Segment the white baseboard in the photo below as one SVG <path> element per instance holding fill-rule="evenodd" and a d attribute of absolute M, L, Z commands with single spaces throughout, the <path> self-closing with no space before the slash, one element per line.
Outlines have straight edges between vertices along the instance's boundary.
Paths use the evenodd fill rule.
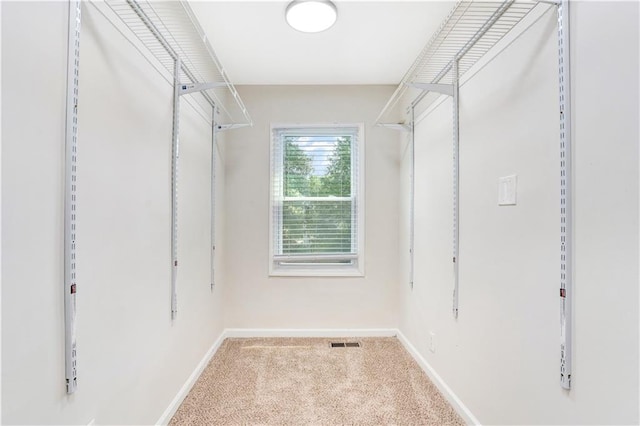
<path fill-rule="evenodd" d="M 388 328 L 372 329 L 252 329 L 233 328 L 225 330 L 225 337 L 245 338 L 254 337 L 386 337 L 397 336 L 397 329 Z"/>
<path fill-rule="evenodd" d="M 206 353 L 193 372 L 187 380 L 156 423 L 156 425 L 167 425 L 182 403 L 200 376 L 203 371 L 226 337 L 224 330 Z"/>
<path fill-rule="evenodd" d="M 402 333 L 401 331 L 397 330 L 397 337 L 406 349 L 421 367 L 447 400 L 451 404 L 455 410 L 463 419 L 468 425 L 480 425 L 479 421 L 462 401 L 445 382 L 442 378 Z"/>

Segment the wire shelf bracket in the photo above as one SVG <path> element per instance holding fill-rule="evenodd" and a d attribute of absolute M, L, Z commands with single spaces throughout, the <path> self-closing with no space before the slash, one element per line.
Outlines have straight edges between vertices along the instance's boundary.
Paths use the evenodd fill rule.
<path fill-rule="evenodd" d="M 196 92 L 202 92 L 211 89 L 219 87 L 224 87 L 226 83 L 192 83 L 188 84 L 180 84 L 179 95 L 183 95 Z"/>
<path fill-rule="evenodd" d="M 426 83 L 405 83 L 410 87 L 416 88 L 428 92 L 434 92 L 445 95 L 453 96 L 454 92 L 454 88 L 453 84 L 448 84 Z"/>
<path fill-rule="evenodd" d="M 216 125 L 216 129 L 219 131 L 223 131 L 236 129 L 251 126 L 251 124 L 245 124 L 220 124 Z"/>
<path fill-rule="evenodd" d="M 411 126 L 406 124 L 400 123 L 378 123 L 377 125 L 381 127 L 387 128 L 404 132 L 411 132 Z"/>

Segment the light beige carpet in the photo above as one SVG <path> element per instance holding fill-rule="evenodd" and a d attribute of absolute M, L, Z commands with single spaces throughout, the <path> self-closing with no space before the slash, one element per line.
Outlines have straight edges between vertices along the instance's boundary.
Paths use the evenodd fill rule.
<path fill-rule="evenodd" d="M 349 424 L 372 425 L 392 424 L 405 425 L 459 425 L 463 422 L 396 338 L 329 339 L 321 338 L 276 338 L 226 339 L 221 346 L 171 421 L 169 425 L 236 425 L 240 424 L 281 425 L 328 425 Z M 340 342 L 359 341 L 361 348 L 330 348 L 330 342 Z"/>

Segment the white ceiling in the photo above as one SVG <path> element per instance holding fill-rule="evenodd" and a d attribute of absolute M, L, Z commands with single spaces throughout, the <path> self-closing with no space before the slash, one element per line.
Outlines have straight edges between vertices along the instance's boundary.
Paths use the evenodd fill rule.
<path fill-rule="evenodd" d="M 338 9 L 338 20 L 334 26 L 325 32 L 310 34 L 298 32 L 287 25 L 284 14 L 288 1 L 195 1 L 190 4 L 233 84 L 271 85 L 318 84 L 397 84 L 401 79 L 429 38 L 436 30 L 454 5 L 454 1 L 401 1 L 333 0 Z"/>

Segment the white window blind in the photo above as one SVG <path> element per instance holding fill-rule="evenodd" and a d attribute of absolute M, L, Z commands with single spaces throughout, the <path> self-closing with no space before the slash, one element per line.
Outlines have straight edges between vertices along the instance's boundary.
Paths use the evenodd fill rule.
<path fill-rule="evenodd" d="M 285 267 L 335 268 L 357 266 L 359 255 L 359 207 L 359 126 L 346 127 L 283 127 L 273 128 L 272 155 L 272 260 L 275 267 Z"/>

